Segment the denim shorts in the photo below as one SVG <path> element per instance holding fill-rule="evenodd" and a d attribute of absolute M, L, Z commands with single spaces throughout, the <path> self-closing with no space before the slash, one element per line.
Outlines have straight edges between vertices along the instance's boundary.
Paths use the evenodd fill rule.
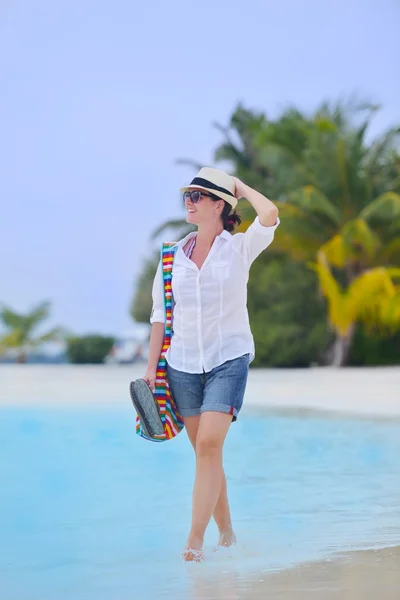
<path fill-rule="evenodd" d="M 233 415 L 231 420 L 235 421 L 242 406 L 247 381 L 250 358 L 249 353 L 232 360 L 227 361 L 209 372 L 196 374 L 179 371 L 167 364 L 167 375 L 170 388 L 178 409 L 182 417 L 195 416 L 207 411 L 221 412 Z"/>

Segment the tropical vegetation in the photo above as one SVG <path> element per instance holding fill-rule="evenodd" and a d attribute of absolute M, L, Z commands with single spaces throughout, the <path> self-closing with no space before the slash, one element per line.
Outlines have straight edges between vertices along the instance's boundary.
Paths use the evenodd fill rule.
<path fill-rule="evenodd" d="M 114 337 L 94 334 L 93 335 L 79 336 L 71 337 L 67 339 L 67 354 L 69 362 L 76 364 L 101 364 L 109 353 L 115 341 Z"/>
<path fill-rule="evenodd" d="M 60 341 L 63 336 L 63 330 L 59 327 L 52 328 L 43 333 L 39 333 L 38 330 L 49 317 L 51 307 L 49 302 L 42 302 L 33 308 L 25 314 L 17 312 L 8 307 L 4 306 L 0 309 L 0 323 L 3 327 L 4 333 L 0 335 L 0 353 L 10 350 L 16 352 L 16 361 L 19 363 L 26 363 L 29 353 L 41 346 L 43 343 Z"/>

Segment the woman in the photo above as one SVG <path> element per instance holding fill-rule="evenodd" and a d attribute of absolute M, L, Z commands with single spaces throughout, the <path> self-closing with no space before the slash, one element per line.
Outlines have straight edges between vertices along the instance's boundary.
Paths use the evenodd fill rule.
<path fill-rule="evenodd" d="M 236 178 L 216 169 L 203 168 L 188 186 L 182 189 L 187 213 L 186 221 L 197 226 L 197 232 L 191 233 L 178 243 L 172 272 L 173 310 L 173 336 L 166 356 L 169 385 L 196 455 L 196 471 L 193 498 L 191 527 L 183 557 L 187 561 L 201 561 L 203 557 L 202 547 L 206 528 L 213 515 L 219 530 L 219 545 L 230 547 L 236 540 L 232 526 L 222 459 L 223 445 L 231 423 L 235 421 L 242 405 L 247 379 L 249 364 L 254 358 L 254 345 L 247 312 L 247 283 L 250 266 L 259 254 L 269 246 L 279 223 L 277 207 L 268 199 Z M 160 264 L 153 285 L 153 309 L 150 321 L 152 325 L 148 364 L 144 378 L 154 390 L 157 365 L 164 337 L 164 306 L 162 281 Z M 247 198 L 257 212 L 257 217 L 245 233 L 230 234 L 241 220 L 234 209 L 241 197 Z"/>

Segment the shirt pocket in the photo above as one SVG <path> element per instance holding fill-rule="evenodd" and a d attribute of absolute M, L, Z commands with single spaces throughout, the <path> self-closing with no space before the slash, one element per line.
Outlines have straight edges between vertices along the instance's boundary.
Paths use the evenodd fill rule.
<path fill-rule="evenodd" d="M 213 278 L 219 281 L 221 281 L 227 279 L 229 275 L 229 261 L 225 260 L 227 261 L 217 261 L 213 262 L 211 266 L 211 270 Z"/>
<path fill-rule="evenodd" d="M 195 291 L 193 279 L 193 271 L 180 264 L 173 265 L 172 278 L 172 289 L 175 301 L 182 300 L 183 298 L 187 299 L 187 297 L 192 295 Z"/>

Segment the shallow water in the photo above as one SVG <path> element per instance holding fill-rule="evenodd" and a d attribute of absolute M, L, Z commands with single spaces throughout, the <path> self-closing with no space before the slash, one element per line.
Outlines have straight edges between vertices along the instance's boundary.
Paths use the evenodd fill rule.
<path fill-rule="evenodd" d="M 226 443 L 225 461 L 233 515 L 239 543 L 233 550 L 211 552 L 218 533 L 212 523 L 206 538 L 206 562 L 200 565 L 183 565 L 180 556 L 190 520 L 194 456 L 184 433 L 170 443 L 154 444 L 138 438 L 134 432 L 134 413 L 128 402 L 125 408 L 0 408 L 0 576 L 1 596 L 9 600 L 84 599 L 109 600 L 118 598 L 183 599 L 214 598 L 201 587 L 215 580 L 222 592 L 231 585 L 244 589 L 268 571 L 319 558 L 337 550 L 400 544 L 400 421 L 324 416 L 308 413 L 247 412 L 232 427 Z"/>

